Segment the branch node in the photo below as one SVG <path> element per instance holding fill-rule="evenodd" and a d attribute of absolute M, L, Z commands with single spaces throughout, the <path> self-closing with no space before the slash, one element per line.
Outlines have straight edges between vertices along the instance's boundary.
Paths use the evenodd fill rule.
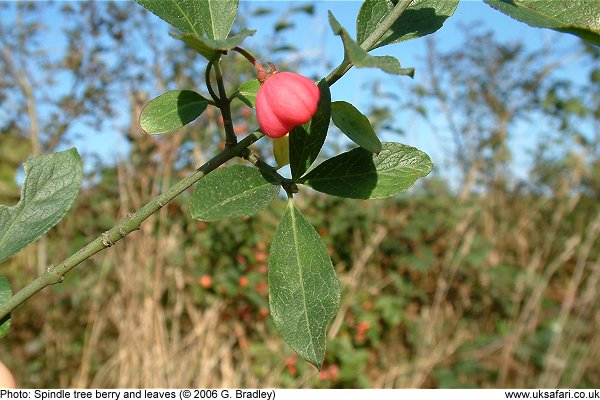
<path fill-rule="evenodd" d="M 101 234 L 101 236 L 102 244 L 106 247 L 110 247 L 115 244 L 114 243 L 110 238 L 108 232 L 105 232 Z"/>
<path fill-rule="evenodd" d="M 57 273 L 55 269 L 55 265 L 51 264 L 46 269 L 46 273 L 52 277 L 52 283 L 62 283 L 64 280 L 64 275 Z"/>

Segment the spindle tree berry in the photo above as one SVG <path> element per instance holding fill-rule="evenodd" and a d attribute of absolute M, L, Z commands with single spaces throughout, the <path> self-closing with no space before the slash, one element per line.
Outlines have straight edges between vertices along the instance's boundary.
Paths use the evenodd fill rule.
<path fill-rule="evenodd" d="M 257 117 L 260 129 L 266 135 L 273 138 L 279 138 L 284 136 L 294 127 L 308 122 L 316 112 L 320 94 L 319 89 L 313 81 L 299 74 L 288 72 L 278 72 L 265 79 L 257 93 L 256 102 Z"/>

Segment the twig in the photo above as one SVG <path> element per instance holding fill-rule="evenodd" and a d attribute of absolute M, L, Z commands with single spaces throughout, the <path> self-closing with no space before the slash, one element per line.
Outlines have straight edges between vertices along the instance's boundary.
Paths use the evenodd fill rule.
<path fill-rule="evenodd" d="M 194 173 L 176 183 L 167 191 L 154 198 L 135 213 L 127 217 L 118 224 L 72 255 L 60 264 L 49 266 L 44 273 L 14 295 L 5 303 L 0 306 L 0 321 L 12 311 L 30 297 L 44 288 L 53 284 L 61 282 L 66 273 L 93 255 L 113 245 L 118 241 L 132 232 L 139 229 L 141 223 L 161 208 L 210 172 L 227 161 L 241 154 L 249 146 L 264 136 L 261 132 L 254 132 L 232 147 L 226 148 L 210 160 L 197 169 Z"/>
<path fill-rule="evenodd" d="M 367 38 L 360 45 L 364 50 L 368 51 L 372 50 L 375 45 L 392 26 L 396 21 L 410 5 L 413 0 L 400 0 L 387 16 Z M 345 74 L 353 65 L 347 57 L 345 57 L 338 67 L 335 68 L 325 79 L 328 85 L 331 86 Z"/>

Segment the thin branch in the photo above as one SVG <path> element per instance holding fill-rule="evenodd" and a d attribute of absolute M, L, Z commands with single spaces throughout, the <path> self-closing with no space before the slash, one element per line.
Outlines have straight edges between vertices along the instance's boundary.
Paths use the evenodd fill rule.
<path fill-rule="evenodd" d="M 223 78 L 218 61 L 218 60 L 213 64 L 214 68 L 219 92 L 219 100 L 215 102 L 221 111 L 223 119 L 223 123 L 226 135 L 225 144 L 225 148 L 233 146 L 237 143 L 237 138 L 234 131 L 233 123 L 230 106 L 230 100 L 227 95 L 224 85 Z"/>
<path fill-rule="evenodd" d="M 217 96 L 212 87 L 210 80 L 210 74 L 213 64 L 218 61 L 221 56 L 221 52 L 217 52 L 209 61 L 206 68 L 205 74 L 205 78 L 207 89 L 215 104 L 219 102 L 220 100 L 219 96 Z"/>
<path fill-rule="evenodd" d="M 210 172 L 227 161 L 243 153 L 246 148 L 264 136 L 261 132 L 254 132 L 234 146 L 226 148 L 210 160 L 197 169 L 194 173 L 176 183 L 167 191 L 154 198 L 135 213 L 128 216 L 118 224 L 72 255 L 60 264 L 49 266 L 44 273 L 14 295 L 5 303 L 0 306 L 0 321 L 27 299 L 46 287 L 62 281 L 65 274 L 81 263 L 97 253 L 111 246 L 132 232 L 139 229 L 142 222 Z"/>
<path fill-rule="evenodd" d="M 359 45 L 367 52 L 371 50 L 383 36 L 393 25 L 398 20 L 405 10 L 409 7 L 413 0 L 400 0 L 387 16 L 367 38 Z M 349 59 L 345 56 L 343 61 L 325 78 L 329 86 L 333 85 L 338 80 L 353 66 Z"/>
<path fill-rule="evenodd" d="M 247 151 L 249 146 L 264 136 L 262 132 L 254 132 L 238 143 L 233 130 L 229 105 L 230 101 L 226 95 L 219 67 L 216 63 L 222 54 L 218 53 L 209 61 L 205 76 L 208 90 L 223 114 L 225 128 L 228 136 L 225 149 L 200 167 L 192 174 L 176 183 L 166 192 L 154 198 L 136 212 L 132 214 L 58 265 L 50 265 L 44 273 L 14 295 L 5 303 L 0 306 L 0 320 L 4 319 L 8 314 L 29 298 L 46 287 L 62 281 L 65 274 L 95 254 L 113 245 L 118 241 L 139 228 L 142 222 L 210 172 L 227 161 L 237 156 L 245 155 L 247 159 L 265 170 L 274 169 Z M 362 47 L 368 50 L 374 45 L 393 24 L 413 0 L 401 0 L 379 26 L 363 43 Z M 333 85 L 351 66 L 350 62 L 346 66 L 340 65 L 326 79 L 329 86 Z M 221 97 L 216 96 L 210 84 L 210 69 L 214 65 Z M 286 179 L 284 185 L 289 197 L 298 189 Z"/>
<path fill-rule="evenodd" d="M 292 182 L 292 180 L 280 175 L 276 168 L 267 163 L 254 154 L 251 150 L 247 148 L 240 156 L 240 157 L 245 159 L 257 167 L 265 174 L 269 176 L 279 183 L 284 189 L 288 195 L 288 197 L 292 197 L 294 193 L 298 193 L 298 188 L 296 184 Z"/>

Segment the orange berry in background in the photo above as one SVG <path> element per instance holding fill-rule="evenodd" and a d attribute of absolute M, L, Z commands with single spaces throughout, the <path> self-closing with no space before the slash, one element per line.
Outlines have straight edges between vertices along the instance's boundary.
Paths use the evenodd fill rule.
<path fill-rule="evenodd" d="M 261 307 L 259 311 L 259 315 L 263 318 L 267 318 L 269 315 L 269 310 L 265 307 Z"/>
<path fill-rule="evenodd" d="M 211 287 L 213 283 L 213 280 L 211 276 L 207 275 L 204 275 L 199 278 L 199 283 L 202 287 L 206 289 Z"/>
<path fill-rule="evenodd" d="M 257 251 L 255 254 L 256 261 L 260 263 L 262 263 L 266 261 L 268 257 L 267 253 L 263 251 Z"/>
<path fill-rule="evenodd" d="M 357 326 L 357 331 L 361 332 L 365 332 L 370 326 L 369 322 L 363 321 L 364 322 L 360 322 Z"/>
<path fill-rule="evenodd" d="M 245 133 L 248 131 L 248 125 L 246 124 L 239 124 L 234 127 L 234 133 L 238 135 Z"/>
<path fill-rule="evenodd" d="M 337 364 L 333 364 L 329 367 L 330 377 L 332 381 L 336 381 L 338 379 L 339 371 L 339 367 Z"/>
<path fill-rule="evenodd" d="M 248 278 L 246 276 L 242 276 L 239 280 L 239 285 L 242 287 L 247 287 L 248 283 Z"/>
<path fill-rule="evenodd" d="M 325 369 L 320 371 L 319 376 L 320 380 L 323 381 L 330 380 L 330 372 L 327 370 Z"/>
<path fill-rule="evenodd" d="M 267 282 L 263 281 L 260 281 L 262 282 L 258 282 L 255 286 L 255 289 L 258 293 L 262 294 L 266 294 L 268 289 L 268 285 Z"/>
<path fill-rule="evenodd" d="M 373 302 L 370 300 L 365 300 L 362 304 L 362 308 L 365 310 L 371 310 L 373 307 Z"/>

